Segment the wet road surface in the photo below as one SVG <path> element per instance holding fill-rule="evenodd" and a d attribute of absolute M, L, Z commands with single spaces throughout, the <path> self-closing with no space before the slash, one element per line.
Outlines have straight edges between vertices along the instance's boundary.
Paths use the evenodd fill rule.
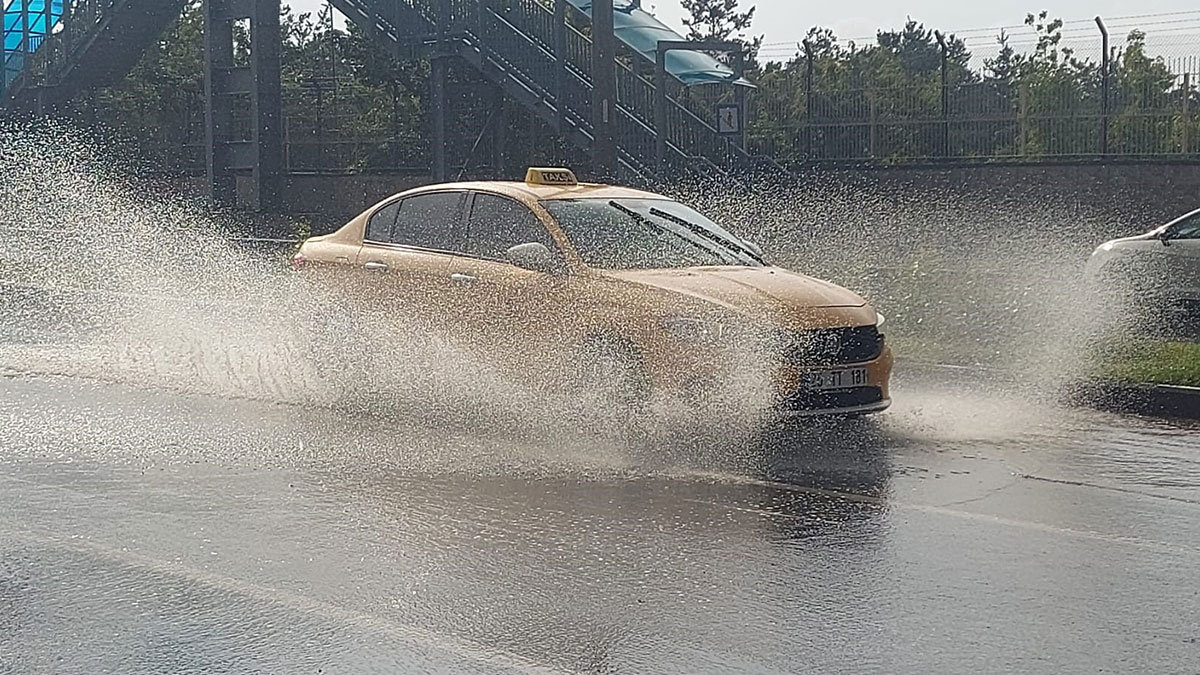
<path fill-rule="evenodd" d="M 727 451 L 728 460 L 651 457 L 583 441 L 560 444 L 353 416 L 322 409 L 132 387 L 88 379 L 12 373 L 0 379 L 0 673 L 321 672 L 1200 672 L 1200 427 L 979 396 L 965 382 L 900 379 L 898 408 L 875 423 L 808 426 Z"/>

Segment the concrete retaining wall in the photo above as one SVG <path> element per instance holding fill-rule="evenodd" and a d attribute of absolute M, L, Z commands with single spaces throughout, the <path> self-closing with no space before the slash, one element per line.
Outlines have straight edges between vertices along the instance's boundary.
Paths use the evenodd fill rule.
<path fill-rule="evenodd" d="M 989 211 L 1035 215 L 1050 210 L 1058 221 L 1116 222 L 1135 232 L 1200 206 L 1200 164 L 1144 164 L 1072 165 L 986 165 L 963 167 L 816 168 L 799 171 L 785 185 L 790 199 L 799 204 L 818 202 L 829 205 L 830 217 L 838 217 L 835 211 L 857 206 L 880 212 L 899 207 L 909 213 L 927 211 L 935 218 L 939 208 L 958 219 L 957 210 L 979 215 Z M 288 213 L 307 216 L 319 227 L 335 226 L 388 195 L 431 181 L 430 177 L 410 174 L 376 174 L 340 176 L 291 175 L 286 182 L 284 200 Z M 190 179 L 185 188 L 191 193 L 203 191 L 203 179 Z"/>

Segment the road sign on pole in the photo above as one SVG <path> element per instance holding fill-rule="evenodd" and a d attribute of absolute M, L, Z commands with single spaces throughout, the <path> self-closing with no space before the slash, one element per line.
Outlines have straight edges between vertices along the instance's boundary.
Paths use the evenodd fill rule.
<path fill-rule="evenodd" d="M 717 112 L 718 118 L 717 127 L 720 134 L 726 136 L 739 136 L 742 132 L 743 122 L 742 107 L 737 103 L 725 103 L 717 105 Z"/>

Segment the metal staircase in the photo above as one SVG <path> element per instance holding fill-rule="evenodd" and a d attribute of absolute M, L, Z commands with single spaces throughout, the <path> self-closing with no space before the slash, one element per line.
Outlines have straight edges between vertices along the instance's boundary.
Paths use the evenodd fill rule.
<path fill-rule="evenodd" d="M 330 0 L 334 6 L 367 32 L 400 50 L 419 48 L 443 66 L 450 57 L 461 59 L 576 146 L 586 149 L 593 147 L 592 96 L 592 40 L 575 26 L 587 23 L 591 0 Z M 116 83 L 179 15 L 188 0 L 7 0 L 4 16 L 4 74 L 0 105 L 11 109 L 52 110 L 79 92 Z M 612 115 L 619 165 L 629 176 L 647 179 L 659 174 L 656 153 L 660 131 L 666 137 L 666 170 L 674 174 L 685 170 L 715 178 L 739 177 L 776 165 L 768 159 L 752 157 L 683 104 L 681 80 L 668 78 L 666 125 L 655 129 L 656 92 L 651 71 L 655 36 L 671 32 L 659 23 L 635 45 L 628 32 L 618 31 L 616 37 L 629 47 L 628 58 L 616 63 L 616 105 Z M 631 3 L 623 20 L 655 21 Z M 218 8 L 237 8 L 247 3 L 234 0 L 206 0 Z M 705 59 L 719 69 L 715 61 L 694 52 L 682 52 L 694 64 Z"/>
<path fill-rule="evenodd" d="M 507 95 L 550 124 L 564 136 L 585 149 L 591 146 L 593 135 L 591 116 L 591 40 L 548 6 L 537 0 L 331 0 L 332 4 L 362 28 L 395 45 L 431 45 L 436 56 L 459 56 L 504 90 Z M 686 169 L 716 176 L 741 176 L 774 164 L 769 160 L 754 158 L 669 94 L 666 129 L 669 168 L 676 171 Z M 619 163 L 625 170 L 645 179 L 656 174 L 655 87 L 650 77 L 634 70 L 642 57 L 634 50 L 635 65 L 618 63 L 615 129 Z"/>
<path fill-rule="evenodd" d="M 58 26 L 63 14 L 63 0 L 1 0 L 0 5 L 3 9 L 0 39 L 2 75 L 0 79 L 0 97 L 12 82 L 20 75 L 24 68 L 28 54 L 37 50 L 52 31 Z"/>
<path fill-rule="evenodd" d="M 5 14 L 5 86 L 0 92 L 0 103 L 20 109 L 47 109 L 60 105 L 80 91 L 115 84 L 132 69 L 146 49 L 179 17 L 186 0 L 11 0 Z M 40 29 L 40 33 L 28 30 L 29 25 Z"/>

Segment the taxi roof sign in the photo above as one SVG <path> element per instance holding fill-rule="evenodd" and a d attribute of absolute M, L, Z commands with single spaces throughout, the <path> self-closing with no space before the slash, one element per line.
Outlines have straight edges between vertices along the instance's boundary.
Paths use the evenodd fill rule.
<path fill-rule="evenodd" d="M 531 167 L 527 171 L 525 182 L 532 185 L 573 186 L 578 184 L 576 177 L 571 170 L 563 168 L 541 168 Z"/>

